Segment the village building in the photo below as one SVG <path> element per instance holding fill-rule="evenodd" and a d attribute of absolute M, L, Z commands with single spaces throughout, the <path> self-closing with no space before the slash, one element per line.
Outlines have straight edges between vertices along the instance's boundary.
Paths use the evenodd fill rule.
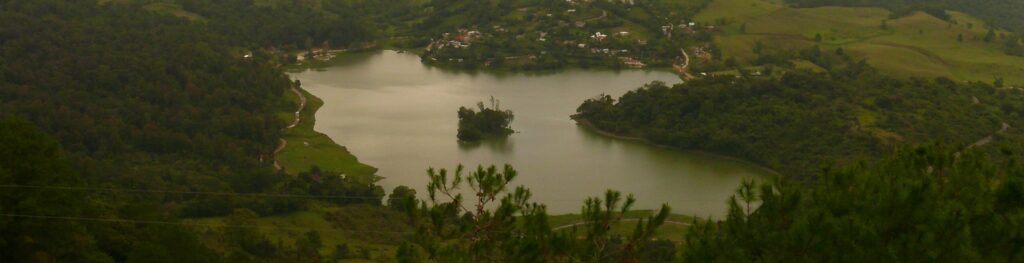
<path fill-rule="evenodd" d="M 637 59 L 630 57 L 619 57 L 620 61 L 625 65 L 632 68 L 643 68 L 647 66 L 644 63 Z"/>

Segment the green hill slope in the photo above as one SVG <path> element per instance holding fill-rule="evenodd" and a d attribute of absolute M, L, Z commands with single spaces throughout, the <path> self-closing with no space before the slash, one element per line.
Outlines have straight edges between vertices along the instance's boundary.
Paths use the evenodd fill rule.
<path fill-rule="evenodd" d="M 859 6 L 882 7 L 893 11 L 901 15 L 909 14 L 918 11 L 924 11 L 944 18 L 943 10 L 952 10 L 967 13 L 980 18 L 993 25 L 1019 32 L 1024 29 L 1024 16 L 1019 15 L 1024 11 L 1024 2 L 1013 0 L 786 0 L 786 2 L 803 7 L 830 6 Z"/>
<path fill-rule="evenodd" d="M 897 76 L 934 77 L 945 76 L 962 81 L 976 81 L 991 82 L 1001 77 L 1008 83 L 1019 85 L 1024 83 L 1024 57 L 1006 55 L 1004 43 L 1013 36 L 1004 31 L 994 31 L 995 39 L 986 40 L 989 30 L 983 27 L 983 21 L 962 13 L 950 12 L 951 20 L 945 21 L 922 12 L 890 20 L 891 11 L 879 8 L 841 7 L 792 8 L 775 2 L 759 0 L 715 0 L 696 16 L 697 21 L 718 24 L 723 32 L 715 36 L 714 42 L 721 50 L 724 57 L 750 63 L 758 59 L 755 49 L 759 42 L 766 50 L 778 52 L 810 47 L 817 45 L 826 50 L 842 49 L 867 61 L 884 72 Z"/>

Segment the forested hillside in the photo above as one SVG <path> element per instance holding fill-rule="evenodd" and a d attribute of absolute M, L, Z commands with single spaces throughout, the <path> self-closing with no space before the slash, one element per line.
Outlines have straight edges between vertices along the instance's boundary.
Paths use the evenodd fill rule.
<path fill-rule="evenodd" d="M 883 155 L 899 145 L 924 143 L 939 141 L 954 145 L 969 145 L 989 136 L 1020 132 L 1014 128 L 1024 124 L 1018 115 L 1022 110 L 1024 95 L 1020 90 L 1003 88 L 981 83 L 957 83 L 947 79 L 927 80 L 920 79 L 906 80 L 882 76 L 865 63 L 847 60 L 846 64 L 835 65 L 831 74 L 797 71 L 778 76 L 738 78 L 727 76 L 697 80 L 669 87 L 661 83 L 652 83 L 616 99 L 606 95 L 584 102 L 579 108 L 576 118 L 601 130 L 623 135 L 641 137 L 656 143 L 686 149 L 696 149 L 739 157 L 765 165 L 791 177 L 807 177 L 829 163 L 849 164 Z"/>
<path fill-rule="evenodd" d="M 383 190 L 371 182 L 355 182 L 329 171 L 315 170 L 292 176 L 275 171 L 271 165 L 284 123 L 276 112 L 297 107 L 281 98 L 293 84 L 276 65 L 275 56 L 257 49 L 249 52 L 233 44 L 260 41 L 260 36 L 226 36 L 204 24 L 153 11 L 136 4 L 97 4 L 85 1 L 32 1 L 0 1 L 0 112 L 4 154 L 0 164 L 0 182 L 3 186 L 1 262 L 95 261 L 121 261 L 155 257 L 182 262 L 217 262 L 223 256 L 274 261 L 283 257 L 314 258 L 320 255 L 301 251 L 302 242 L 276 244 L 257 231 L 233 231 L 215 227 L 201 231 L 189 227 L 186 218 L 216 216 L 266 216 L 305 210 L 309 207 L 357 203 L 380 207 Z M 280 44 L 292 41 L 288 36 L 266 35 Z M 236 225 L 254 221 L 227 221 Z"/>
<path fill-rule="evenodd" d="M 233 175 L 246 174 L 275 175 L 267 168 L 283 123 L 272 115 L 290 82 L 282 73 L 268 66 L 265 55 L 246 60 L 226 46 L 222 37 L 208 33 L 184 20 L 134 11 L 128 7 L 33 1 L 27 3 L 9 3 L 3 17 L 3 60 L 0 107 L 5 113 L 29 120 L 57 138 L 87 178 L 98 183 L 139 187 L 168 188 L 189 187 L 193 190 L 221 190 L 250 187 L 260 190 L 263 186 L 252 186 L 250 180 L 229 181 Z M 55 13 L 62 15 L 57 19 L 42 19 Z"/>
<path fill-rule="evenodd" d="M 11 3 L 3 16 L 3 33 L 2 104 L 3 112 L 29 119 L 46 131 L 53 133 L 76 158 L 144 155 L 152 158 L 132 158 L 141 163 L 160 164 L 163 156 L 179 159 L 179 155 L 194 156 L 194 161 L 179 163 L 180 167 L 200 168 L 214 172 L 223 168 L 249 170 L 270 154 L 283 124 L 270 114 L 279 103 L 277 99 L 291 83 L 284 75 L 267 66 L 265 57 L 246 60 L 223 45 L 222 38 L 206 33 L 185 21 L 170 17 L 155 16 L 117 7 L 102 8 L 83 4 L 58 4 L 33 1 L 29 3 Z M 103 169 L 115 169 L 96 174 L 97 179 L 115 180 L 119 177 L 134 178 L 153 171 L 142 171 L 133 175 L 130 168 L 100 162 L 89 165 Z M 62 14 L 61 18 L 41 19 L 54 13 Z M 140 183 L 158 183 L 143 179 Z"/>
<path fill-rule="evenodd" d="M 234 41 L 234 44 L 242 46 L 296 48 L 308 49 L 314 46 L 323 46 L 325 42 L 336 47 L 345 47 L 354 43 L 373 41 L 380 32 L 371 27 L 373 23 L 347 1 L 268 1 L 262 5 L 249 1 L 222 1 L 180 0 L 178 4 L 181 10 L 201 17 L 217 33 Z"/>

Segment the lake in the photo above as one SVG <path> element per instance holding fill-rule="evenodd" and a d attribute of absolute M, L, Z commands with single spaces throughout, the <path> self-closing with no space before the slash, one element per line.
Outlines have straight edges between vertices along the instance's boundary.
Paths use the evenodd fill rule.
<path fill-rule="evenodd" d="M 469 73 L 439 69 L 422 64 L 418 56 L 389 51 L 341 55 L 333 66 L 320 70 L 290 74 L 301 81 L 305 89 L 324 100 L 326 104 L 317 112 L 315 129 L 345 146 L 363 162 L 379 168 L 378 174 L 386 178 L 380 182 L 389 193 L 397 185 L 415 187 L 422 197 L 428 178 L 425 171 L 430 167 L 454 169 L 460 163 L 467 166 L 512 164 L 520 173 L 513 185 L 523 185 L 532 190 L 535 201 L 546 204 L 550 214 L 579 213 L 585 198 L 600 196 L 609 188 L 637 195 L 636 209 L 655 209 L 665 202 L 673 208 L 673 213 L 721 218 L 727 211 L 726 201 L 744 178 L 756 178 L 768 174 L 765 170 L 741 161 L 702 153 L 673 150 L 640 143 L 608 138 L 578 126 L 569 117 L 584 100 L 604 93 L 617 97 L 650 81 L 681 83 L 679 77 L 669 71 L 639 70 L 618 71 L 573 69 L 544 74 L 516 73 Z M 457 109 L 461 106 L 472 106 L 492 97 L 500 101 L 500 106 L 515 112 L 512 128 L 518 132 L 506 139 L 466 145 L 457 141 Z"/>

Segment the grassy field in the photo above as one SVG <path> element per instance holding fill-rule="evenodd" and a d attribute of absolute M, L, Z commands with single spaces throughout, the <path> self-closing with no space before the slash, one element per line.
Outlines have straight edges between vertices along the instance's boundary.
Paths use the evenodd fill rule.
<path fill-rule="evenodd" d="M 315 205 L 306 211 L 258 218 L 248 225 L 273 242 L 292 246 L 309 231 L 316 231 L 320 234 L 322 245 L 321 254 L 327 256 L 333 255 L 338 245 L 346 245 L 355 258 L 341 261 L 342 262 L 391 262 L 401 240 L 412 230 L 404 213 L 393 211 L 386 207 L 379 207 L 364 205 L 355 205 L 340 207 L 328 204 Z M 207 231 L 221 231 L 224 227 L 215 227 L 226 224 L 226 216 L 192 220 L 187 223 L 200 225 Z M 207 240 L 208 243 L 217 244 L 219 240 Z M 368 259 L 363 257 L 368 254 Z"/>
<path fill-rule="evenodd" d="M 147 4 L 144 8 L 147 10 L 159 13 L 168 14 L 193 21 L 205 21 L 205 18 L 197 14 L 187 11 L 183 9 L 178 5 L 173 3 L 157 2 L 153 2 L 155 3 Z"/>
<path fill-rule="evenodd" d="M 284 138 L 287 142 L 287 146 L 278 154 L 277 158 L 288 174 L 295 174 L 308 170 L 315 165 L 326 171 L 331 171 L 368 180 L 375 180 L 376 168 L 362 163 L 344 147 L 339 145 L 327 136 L 314 130 L 315 112 L 323 105 L 323 101 L 309 93 L 300 89 L 307 99 L 307 103 L 301 113 L 301 120 L 297 126 L 287 131 Z M 292 92 L 287 90 L 286 95 L 289 101 L 296 101 L 294 105 L 283 107 L 278 116 L 288 123 L 292 120 L 292 113 L 297 106 L 298 97 Z"/>
<path fill-rule="evenodd" d="M 818 45 L 827 50 L 842 48 L 849 53 L 862 58 L 881 70 L 899 76 L 931 77 L 946 76 L 957 80 L 991 82 L 1001 77 L 1009 84 L 1024 85 L 1024 58 L 1010 56 L 1003 53 L 1001 39 L 989 42 L 982 40 L 989 29 L 980 20 L 961 13 L 951 12 L 952 21 L 944 21 L 924 13 L 917 13 L 897 19 L 889 19 L 891 12 L 878 8 L 825 7 L 796 9 L 784 6 L 775 1 L 757 0 L 715 0 L 694 19 L 703 23 L 718 24 L 724 32 L 715 37 L 716 44 L 723 49 L 723 56 L 736 58 L 743 62 L 755 59 L 753 48 L 757 42 L 761 42 L 769 49 L 796 49 L 812 47 Z M 822 36 L 821 42 L 814 41 L 817 34 Z M 957 41 L 962 34 L 963 42 Z"/>
<path fill-rule="evenodd" d="M 178 4 L 173 1 L 153 1 L 145 4 L 144 9 L 150 11 L 163 14 L 171 15 L 197 22 L 201 22 L 206 20 L 206 18 L 194 13 L 185 10 Z M 98 0 L 97 3 L 101 5 L 114 4 L 129 4 L 134 3 L 134 0 Z"/>

